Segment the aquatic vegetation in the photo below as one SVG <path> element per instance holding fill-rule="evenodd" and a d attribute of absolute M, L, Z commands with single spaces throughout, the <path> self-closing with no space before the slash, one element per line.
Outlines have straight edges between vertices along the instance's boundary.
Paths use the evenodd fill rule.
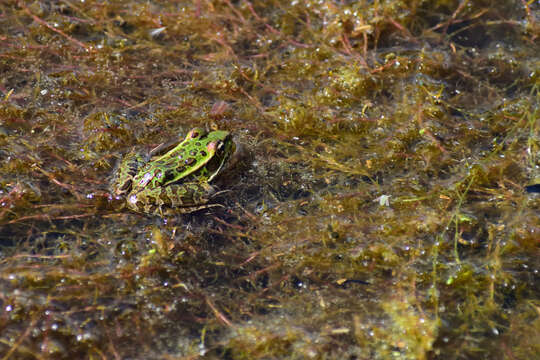
<path fill-rule="evenodd" d="M 539 194 L 525 189 L 540 178 L 538 2 L 515 0 L 432 0 L 340 2 L 336 1 L 189 1 L 177 2 L 23 1 L 7 0 L 0 7 L 0 359 L 191 358 L 259 359 L 272 358 L 401 359 L 534 358 L 540 351 Z M 128 211 L 108 186 L 121 158 L 135 148 L 151 151 L 197 127 L 230 131 L 241 155 L 216 180 L 220 205 L 188 215 L 149 216 Z"/>

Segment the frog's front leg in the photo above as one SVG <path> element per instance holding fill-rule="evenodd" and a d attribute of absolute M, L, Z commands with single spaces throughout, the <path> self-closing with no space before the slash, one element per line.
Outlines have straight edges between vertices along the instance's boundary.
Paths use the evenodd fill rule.
<path fill-rule="evenodd" d="M 170 212 L 187 213 L 201 209 L 214 206 L 208 203 L 210 197 L 215 191 L 213 187 L 207 183 L 189 183 L 185 184 L 173 184 L 162 187 L 152 189 L 148 188 L 143 189 L 135 193 L 132 192 L 128 197 L 127 201 L 128 207 L 137 212 L 148 213 L 162 216 L 166 213 Z"/>

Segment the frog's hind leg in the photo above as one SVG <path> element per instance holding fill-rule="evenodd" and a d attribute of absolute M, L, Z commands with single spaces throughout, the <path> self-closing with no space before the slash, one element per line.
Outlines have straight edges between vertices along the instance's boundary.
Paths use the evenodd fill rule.
<path fill-rule="evenodd" d="M 186 184 L 174 184 L 155 189 L 146 188 L 128 196 L 127 203 L 130 208 L 135 211 L 149 214 L 160 215 L 172 213 L 187 213 L 211 207 L 222 206 L 222 205 L 209 203 L 209 198 L 216 192 L 208 183 L 188 183 Z"/>
<path fill-rule="evenodd" d="M 159 196 L 164 200 L 168 200 L 168 203 L 164 203 L 164 205 L 175 208 L 176 207 L 194 207 L 207 204 L 209 200 L 209 198 L 215 191 L 212 186 L 206 183 L 189 183 L 179 185 L 173 184 L 163 188 L 163 196 Z"/>
<path fill-rule="evenodd" d="M 171 201 L 166 206 L 171 208 L 171 212 L 188 213 L 212 207 L 224 207 L 220 204 L 209 203 L 209 199 L 216 193 L 215 189 L 207 183 L 188 183 L 190 184 L 174 185 L 170 185 L 164 188 L 164 190 L 167 194 L 167 198 Z"/>
<path fill-rule="evenodd" d="M 119 164 L 116 171 L 114 176 L 111 181 L 112 187 L 117 195 L 122 195 L 126 194 L 130 192 L 132 187 L 132 181 L 139 168 L 145 163 L 144 157 L 138 153 L 132 152 L 126 155 Z"/>

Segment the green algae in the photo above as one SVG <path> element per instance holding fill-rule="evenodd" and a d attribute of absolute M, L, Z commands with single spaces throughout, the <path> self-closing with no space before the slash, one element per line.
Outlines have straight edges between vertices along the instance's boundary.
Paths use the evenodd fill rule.
<path fill-rule="evenodd" d="M 524 190 L 540 177 L 538 4 L 530 1 L 440 1 L 307 2 L 208 1 L 204 2 L 70 1 L 47 2 L 7 0 L 0 8 L 0 359 L 96 358 L 357 359 L 532 359 L 540 354 L 539 197 Z M 235 165 L 218 182 L 223 208 L 161 220 L 130 213 L 109 192 L 108 183 L 118 158 L 134 146 L 150 149 L 185 133 L 194 126 L 231 130 L 242 151 Z"/>

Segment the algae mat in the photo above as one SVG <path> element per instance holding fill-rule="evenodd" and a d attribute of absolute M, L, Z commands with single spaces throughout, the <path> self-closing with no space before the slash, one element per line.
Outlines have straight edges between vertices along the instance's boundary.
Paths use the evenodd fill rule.
<path fill-rule="evenodd" d="M 539 204 L 540 163 L 539 132 L 539 2 L 523 0 L 291 1 L 105 1 L 91 0 L 25 1 L 3 0 L 0 11 L 0 359 L 531 359 L 540 357 Z M 231 131 L 238 149 L 234 163 L 216 180 L 218 206 L 187 215 L 147 216 L 128 211 L 124 198 L 113 196 L 109 184 L 120 157 L 135 148 L 146 152 L 185 135 L 193 127 Z"/>

